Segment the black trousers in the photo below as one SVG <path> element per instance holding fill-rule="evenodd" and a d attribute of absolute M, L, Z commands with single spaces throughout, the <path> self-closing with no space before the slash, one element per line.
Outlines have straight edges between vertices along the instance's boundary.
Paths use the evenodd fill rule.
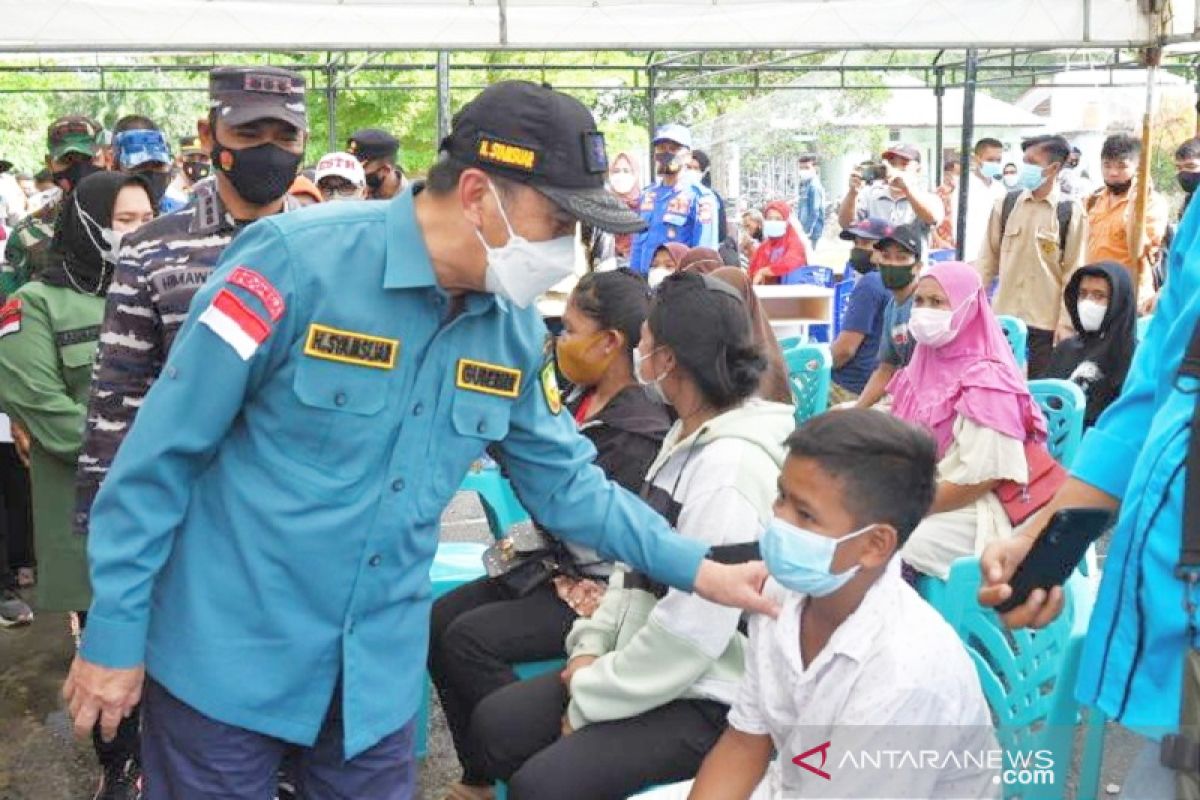
<path fill-rule="evenodd" d="M 122 768 L 131 759 L 140 765 L 140 735 L 141 703 L 134 708 L 130 716 L 121 720 L 114 739 L 110 742 L 104 742 L 101 737 L 101 729 L 98 720 L 92 731 L 93 748 L 102 767 Z M 76 612 L 81 633 L 86 626 L 87 611 Z"/>
<path fill-rule="evenodd" d="M 471 751 L 469 734 L 472 715 L 479 702 L 493 692 L 518 680 L 512 666 L 517 663 L 565 657 L 564 641 L 577 616 L 558 596 L 550 583 L 544 584 L 523 597 L 517 598 L 499 581 L 483 578 L 464 585 L 437 600 L 432 608 L 429 668 L 444 711 L 463 771 L 463 783 L 485 785 L 490 782 L 479 771 L 477 759 Z"/>
<path fill-rule="evenodd" d="M 593 724 L 562 738 L 561 722 L 569 698 L 558 674 L 550 673 L 498 690 L 480 703 L 472 722 L 472 733 L 484 770 L 491 779 L 508 781 L 509 800 L 621 800 L 647 787 L 692 779 L 725 728 L 728 705 L 708 700 L 678 700 L 629 719 Z"/>
<path fill-rule="evenodd" d="M 1054 331 L 1032 328 L 1028 328 L 1028 380 L 1043 378 L 1049 367 L 1054 344 Z"/>
<path fill-rule="evenodd" d="M 7 588 L 11 579 L 10 571 L 34 565 L 29 471 L 20 463 L 13 443 L 0 443 L 0 588 Z"/>

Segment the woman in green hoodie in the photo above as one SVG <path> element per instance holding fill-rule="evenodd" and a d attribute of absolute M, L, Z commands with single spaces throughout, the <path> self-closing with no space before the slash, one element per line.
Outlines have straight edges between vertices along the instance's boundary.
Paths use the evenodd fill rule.
<path fill-rule="evenodd" d="M 566 643 L 571 659 L 565 671 L 505 687 L 482 701 L 472 721 L 473 746 L 488 778 L 508 781 L 511 800 L 575 797 L 622 799 L 646 786 L 691 778 L 721 733 L 743 669 L 744 636 L 738 631 L 739 612 L 656 584 L 645 575 L 618 567 L 596 614 L 576 622 Z M 641 495 L 671 522 L 678 533 L 724 549 L 731 560 L 747 560 L 770 519 L 784 452 L 783 442 L 794 428 L 792 407 L 755 398 L 765 361 L 754 342 L 749 314 L 740 295 L 727 284 L 703 275 L 683 273 L 666 278 L 658 289 L 634 359 L 634 375 L 649 394 L 671 405 L 678 417 L 648 473 Z"/>

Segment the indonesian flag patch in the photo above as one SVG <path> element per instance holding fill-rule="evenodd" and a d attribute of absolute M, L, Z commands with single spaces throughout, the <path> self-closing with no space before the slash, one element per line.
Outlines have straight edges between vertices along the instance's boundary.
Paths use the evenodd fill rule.
<path fill-rule="evenodd" d="M 227 289 L 222 289 L 199 318 L 199 322 L 207 326 L 237 353 L 242 360 L 249 360 L 271 333 L 270 325 L 233 293 Z"/>
<path fill-rule="evenodd" d="M 19 331 L 21 327 L 22 313 L 22 303 L 20 298 L 14 298 L 0 307 L 0 338 Z"/>

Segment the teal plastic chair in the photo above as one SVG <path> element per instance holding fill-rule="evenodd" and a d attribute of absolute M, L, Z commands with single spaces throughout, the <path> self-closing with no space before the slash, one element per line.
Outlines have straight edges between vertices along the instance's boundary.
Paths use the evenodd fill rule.
<path fill-rule="evenodd" d="M 828 348 L 817 345 L 801 345 L 785 351 L 784 356 L 787 367 L 789 380 L 796 403 L 795 417 L 797 424 L 828 410 L 832 364 L 832 358 Z"/>
<path fill-rule="evenodd" d="M 804 343 L 804 337 L 786 337 L 778 340 L 778 343 L 782 351 L 786 351 Z"/>
<path fill-rule="evenodd" d="M 955 561 L 946 582 L 926 578 L 918 588 L 922 595 L 931 584 L 940 584 L 930 602 L 948 622 L 962 640 L 976 668 L 984 694 L 994 717 L 997 738 L 1004 751 L 1015 755 L 1047 750 L 1053 754 L 1053 781 L 1040 786 L 1004 786 L 1004 798 L 1063 798 L 1073 762 L 1075 731 L 1083 716 L 1087 717 L 1076 797 L 1097 798 L 1102 765 L 1104 720 L 1098 712 L 1081 708 L 1075 699 L 1074 691 L 1084 639 L 1096 596 L 1096 576 L 1087 577 L 1077 570 L 1064 586 L 1066 602 L 1061 616 L 1042 630 L 1008 630 L 993 610 L 980 606 L 976 597 L 980 582 L 979 558 L 971 557 Z"/>
<path fill-rule="evenodd" d="M 1047 421 L 1048 430 L 1047 449 L 1065 467 L 1070 467 L 1083 437 L 1086 397 L 1080 388 L 1071 381 L 1056 379 L 1041 379 L 1028 382 L 1029 390 L 1038 403 Z"/>
<path fill-rule="evenodd" d="M 1136 342 L 1141 343 L 1145 338 L 1146 332 L 1153 318 L 1153 315 L 1149 315 L 1138 318 L 1136 325 Z"/>
<path fill-rule="evenodd" d="M 1012 349 L 1018 365 L 1023 368 L 1027 366 L 1028 356 L 1028 329 L 1024 321 L 1018 318 L 1006 315 L 1000 315 L 997 317 L 1002 330 Z"/>
<path fill-rule="evenodd" d="M 530 519 L 530 516 L 520 503 L 508 479 L 503 476 L 496 465 L 492 464 L 487 466 L 473 466 L 459 487 L 459 491 L 473 492 L 477 494 L 483 507 L 491 532 L 497 539 L 502 538 L 512 526 Z"/>

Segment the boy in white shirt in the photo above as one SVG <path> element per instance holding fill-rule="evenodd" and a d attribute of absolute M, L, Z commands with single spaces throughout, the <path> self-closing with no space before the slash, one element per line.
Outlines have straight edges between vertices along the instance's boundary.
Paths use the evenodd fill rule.
<path fill-rule="evenodd" d="M 759 615 L 751 621 L 745 676 L 726 731 L 704 762 L 689 796 L 694 799 L 834 797 L 974 798 L 999 796 L 997 750 L 988 709 L 969 655 L 950 626 L 900 578 L 897 552 L 931 506 L 935 490 L 936 446 L 925 433 L 894 418 L 868 410 L 842 410 L 816 417 L 791 435 L 772 521 L 760 544 L 772 579 L 766 591 L 783 605 L 778 620 Z"/>

